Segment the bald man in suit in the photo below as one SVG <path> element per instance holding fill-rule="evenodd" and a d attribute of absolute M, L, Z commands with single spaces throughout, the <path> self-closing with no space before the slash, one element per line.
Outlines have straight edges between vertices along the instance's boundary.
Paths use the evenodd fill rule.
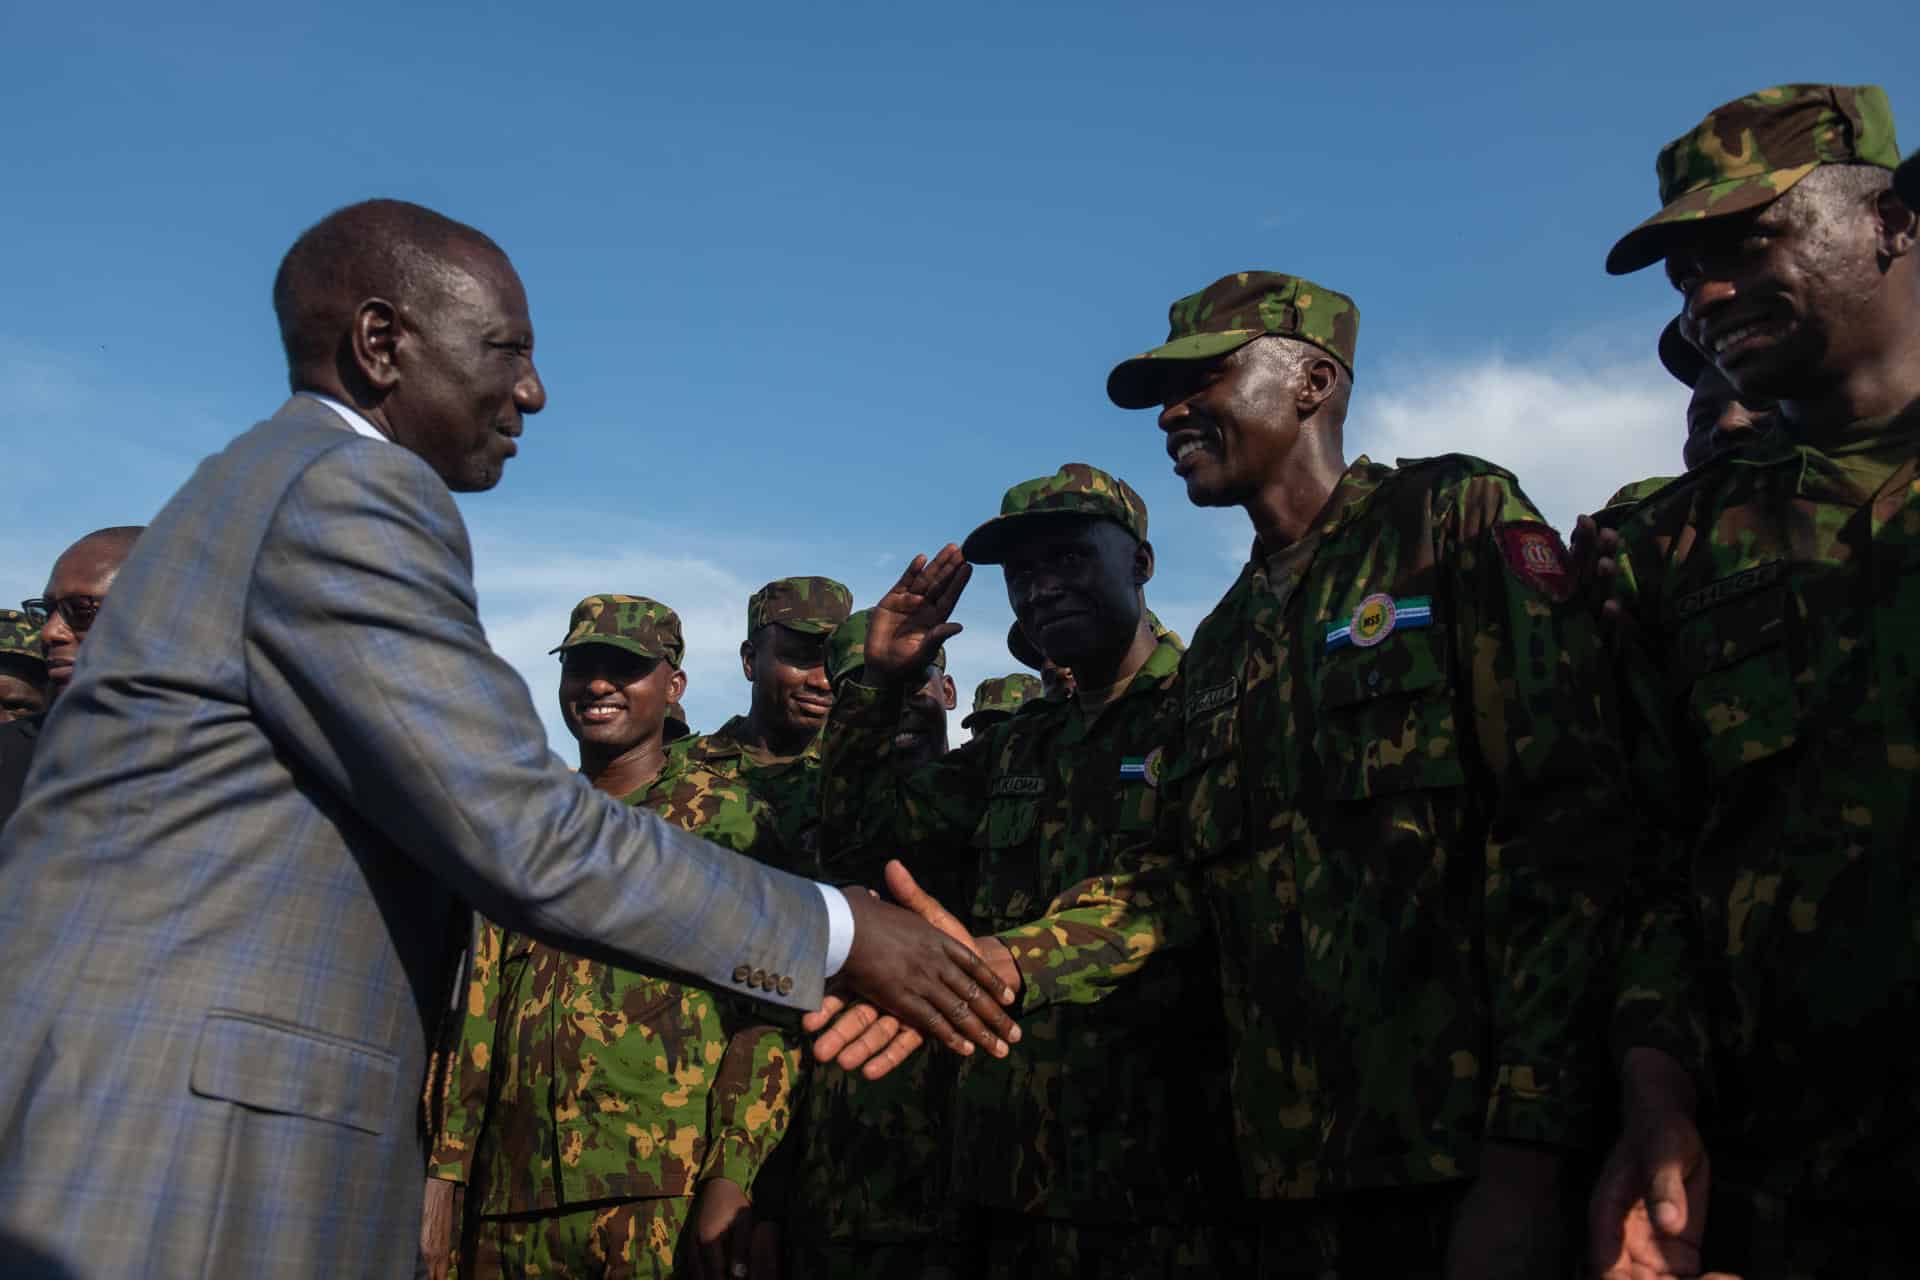
<path fill-rule="evenodd" d="M 1007 1050 L 1006 990 L 971 952 L 901 909 L 783 874 L 727 853 L 591 791 L 550 754 L 525 686 L 487 646 L 476 611 L 466 533 L 449 492 L 490 489 L 544 398 L 523 289 L 504 253 L 481 233 L 412 204 L 376 200 L 338 211 L 301 236 L 282 263 L 273 294 L 295 397 L 205 463 L 155 519 L 121 571 L 72 684 L 49 720 L 20 809 L 0 840 L 0 1002 L 10 1021 L 0 1052 L 0 1234 L 81 1275 L 360 1276 L 408 1274 L 414 1263 L 424 1163 L 416 1117 L 429 1024 L 446 988 L 439 945 L 459 899 L 510 928 L 624 967 L 669 966 L 719 989 L 811 1010 L 831 973 L 957 1049 Z"/>

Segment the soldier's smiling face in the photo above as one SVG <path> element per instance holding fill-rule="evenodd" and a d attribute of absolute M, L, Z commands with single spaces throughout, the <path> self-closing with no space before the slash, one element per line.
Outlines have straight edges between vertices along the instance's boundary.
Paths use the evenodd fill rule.
<path fill-rule="evenodd" d="M 1302 358 L 1284 339 L 1258 339 L 1220 357 L 1175 365 L 1162 377 L 1162 410 L 1158 420 L 1176 474 L 1185 481 L 1189 501 L 1200 506 L 1247 505 L 1262 488 L 1277 482 L 1300 434 L 1296 400 Z"/>
<path fill-rule="evenodd" d="M 743 671 L 753 685 L 753 715 L 778 734 L 787 735 L 816 732 L 823 726 L 834 701 L 825 668 L 826 637 L 799 632 L 776 624 L 766 624 L 757 630 L 742 651 Z"/>
<path fill-rule="evenodd" d="M 1667 277 L 1683 297 L 1681 332 L 1725 374 L 1742 398 L 1759 400 L 1811 398 L 1872 350 L 1882 337 L 1874 301 L 1883 285 L 1881 220 L 1874 202 L 1840 166 L 1815 171 L 1779 198 L 1752 212 L 1704 220 L 1674 234 L 1666 261 Z"/>
<path fill-rule="evenodd" d="M 1138 629 L 1142 611 L 1140 589 L 1152 574 L 1152 550 L 1114 522 L 1096 517 L 1063 515 L 1033 519 L 1032 528 L 1004 553 L 1003 568 L 1010 602 L 1022 631 L 1048 659 L 1068 667 L 1126 650 Z"/>
<path fill-rule="evenodd" d="M 567 729 L 581 745 L 617 754 L 663 735 L 668 703 L 684 694 L 686 676 L 663 659 L 647 658 L 610 644 L 587 643 L 565 650 L 559 687 L 560 708 Z"/>

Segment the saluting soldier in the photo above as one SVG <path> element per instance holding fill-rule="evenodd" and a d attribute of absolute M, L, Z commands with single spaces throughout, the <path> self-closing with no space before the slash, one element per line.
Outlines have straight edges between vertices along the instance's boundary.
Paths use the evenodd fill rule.
<path fill-rule="evenodd" d="M 1007 490 L 998 515 L 968 535 L 965 560 L 1001 566 L 1018 625 L 1045 659 L 1074 673 L 1072 692 L 1025 702 L 1011 718 L 929 765 L 903 761 L 888 738 L 903 698 L 935 646 L 957 628 L 946 621 L 969 572 L 953 546 L 912 566 L 872 611 L 862 677 L 841 687 L 826 736 L 822 811 L 832 844 L 863 824 L 873 845 L 968 850 L 972 932 L 982 935 L 1034 917 L 1058 892 L 1088 878 L 1125 872 L 1152 836 L 1159 808 L 1159 748 L 1177 711 L 1170 695 L 1181 652 L 1149 624 L 1143 592 L 1155 569 L 1145 504 L 1129 485 L 1097 467 L 1073 463 Z M 958 1072 L 952 1196 L 975 1210 L 984 1249 L 976 1274 L 1005 1278 L 1213 1276 L 1241 1269 L 1225 1096 L 1226 1047 L 1208 958 L 1197 953 L 1160 968 L 1099 1010 L 1055 1007 L 1026 1022 L 1020 1051 L 995 1064 L 965 1063 Z"/>

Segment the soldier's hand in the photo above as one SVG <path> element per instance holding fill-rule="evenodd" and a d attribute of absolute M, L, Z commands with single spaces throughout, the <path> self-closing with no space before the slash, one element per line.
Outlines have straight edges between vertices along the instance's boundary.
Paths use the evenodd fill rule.
<path fill-rule="evenodd" d="M 961 626 L 948 620 L 972 572 L 956 545 L 947 544 L 931 559 L 917 555 L 896 583 L 882 597 L 871 612 L 864 656 L 868 681 L 880 685 L 897 683 L 927 668 L 944 642 L 961 631 Z"/>
<path fill-rule="evenodd" d="M 1589 1203 L 1590 1266 L 1602 1280 L 1659 1280 L 1697 1275 L 1700 1264 L 1711 1168 L 1694 1119 L 1695 1093 L 1684 1069 L 1666 1054 L 1638 1047 L 1629 1052 L 1622 1072 L 1625 1081 L 1624 1130 L 1603 1166 Z"/>
<path fill-rule="evenodd" d="M 715 1178 L 700 1184 L 691 1224 L 690 1270 L 695 1280 L 737 1280 L 757 1274 L 752 1265 L 752 1246 L 755 1224 L 750 1202 L 742 1188 L 730 1180 Z"/>
<path fill-rule="evenodd" d="M 454 1214 L 455 1192 L 458 1186 L 454 1182 L 429 1176 L 425 1182 L 420 1238 L 420 1251 L 430 1280 L 445 1280 L 449 1270 L 455 1229 Z"/>
<path fill-rule="evenodd" d="M 844 1070 L 861 1069 L 867 1079 L 879 1079 L 909 1058 L 924 1042 L 918 1030 L 866 1001 L 848 1001 L 836 993 L 828 995 L 821 1009 L 803 1019 L 805 1030 L 817 1033 L 813 1052 L 820 1061 L 833 1061 Z M 984 958 L 989 965 L 985 982 L 1005 1004 L 1017 999 L 1020 976 L 1011 956 L 996 939 L 972 939 L 962 923 L 918 886 L 902 863 L 892 859 L 884 870 L 888 891 L 916 915 L 955 942 L 965 946 L 978 965 Z M 1007 1041 L 1018 1042 L 1019 1031 L 995 1005 L 989 1011 L 1011 1031 L 1001 1033 Z M 971 1052 L 971 1044 L 942 1039 L 955 1052 Z M 1004 1057 L 1006 1044 L 984 1046 Z M 982 981 L 976 968 L 974 982 Z"/>
<path fill-rule="evenodd" d="M 1608 624 L 1616 623 L 1623 615 L 1622 607 L 1614 595 L 1614 584 L 1618 574 L 1617 557 L 1621 541 L 1617 530 L 1601 528 L 1591 515 L 1580 515 L 1575 522 L 1569 557 L 1580 594 L 1597 616 Z"/>
<path fill-rule="evenodd" d="M 1461 1204 L 1450 1233 L 1445 1273 L 1452 1280 L 1528 1280 L 1532 1277 L 1568 1275 L 1570 1271 L 1568 1210 L 1563 1175 L 1563 1156 L 1551 1149 L 1488 1139 L 1483 1145 L 1480 1170 Z"/>

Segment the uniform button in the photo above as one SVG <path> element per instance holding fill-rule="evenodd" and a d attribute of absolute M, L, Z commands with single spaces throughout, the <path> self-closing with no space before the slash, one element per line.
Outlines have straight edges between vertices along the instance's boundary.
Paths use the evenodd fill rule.
<path fill-rule="evenodd" d="M 793 979 L 789 976 L 783 976 L 779 979 L 778 986 L 778 993 L 783 996 L 790 995 L 794 986 Z"/>
<path fill-rule="evenodd" d="M 749 986 L 765 989 L 767 985 L 767 975 L 764 969 L 756 969 L 748 979 Z"/>
<path fill-rule="evenodd" d="M 1380 682 L 1380 673 L 1376 670 L 1369 672 L 1367 679 L 1367 684 L 1371 687 L 1377 687 Z"/>
<path fill-rule="evenodd" d="M 742 964 L 733 971 L 732 980 L 736 983 L 745 984 L 750 982 L 751 970 L 749 966 Z"/>

